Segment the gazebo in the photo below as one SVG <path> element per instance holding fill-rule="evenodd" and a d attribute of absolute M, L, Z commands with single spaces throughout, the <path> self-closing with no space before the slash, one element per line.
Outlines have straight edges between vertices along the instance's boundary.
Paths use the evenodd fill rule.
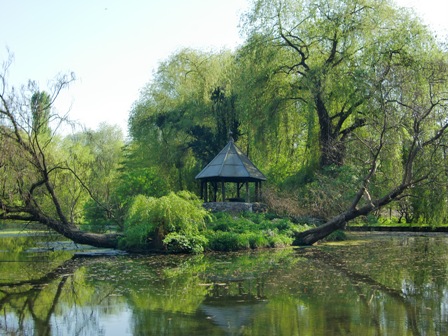
<path fill-rule="evenodd" d="M 255 187 L 255 191 L 253 201 L 258 202 L 261 197 L 261 183 L 267 179 L 241 150 L 235 144 L 231 137 L 228 143 L 217 155 L 195 178 L 201 181 L 201 197 L 206 202 L 216 202 L 219 188 L 221 188 L 222 202 L 228 201 L 251 202 L 250 190 L 249 183 L 254 183 Z M 236 183 L 236 197 L 226 198 L 226 183 Z M 245 185 L 245 197 L 241 198 L 241 190 Z"/>

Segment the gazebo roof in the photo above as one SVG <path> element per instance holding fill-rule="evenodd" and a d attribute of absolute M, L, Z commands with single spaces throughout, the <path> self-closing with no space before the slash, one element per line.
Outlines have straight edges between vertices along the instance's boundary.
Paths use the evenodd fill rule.
<path fill-rule="evenodd" d="M 198 179 L 231 182 L 245 182 L 264 181 L 266 178 L 249 159 L 234 143 L 232 138 L 228 143 L 219 153 L 195 178 Z"/>

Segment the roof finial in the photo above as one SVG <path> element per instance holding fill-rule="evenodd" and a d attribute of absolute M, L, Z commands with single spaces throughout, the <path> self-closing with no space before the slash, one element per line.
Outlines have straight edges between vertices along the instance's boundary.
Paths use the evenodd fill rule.
<path fill-rule="evenodd" d="M 233 134 L 234 133 L 230 130 L 228 134 L 229 134 L 229 142 L 234 142 L 234 140 L 232 136 Z"/>

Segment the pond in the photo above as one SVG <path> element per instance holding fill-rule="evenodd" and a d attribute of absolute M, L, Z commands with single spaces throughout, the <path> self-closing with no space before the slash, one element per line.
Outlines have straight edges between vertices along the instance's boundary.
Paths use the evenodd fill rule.
<path fill-rule="evenodd" d="M 38 249 L 27 250 L 26 243 L 36 244 L 36 237 L 1 238 L 0 267 L 0 334 L 5 335 L 448 335 L 448 236 L 441 234 L 350 234 L 350 240 L 342 243 L 321 245 L 305 248 L 222 254 L 187 255 L 123 255 L 87 257 L 79 256 L 70 251 L 61 251 L 49 243 L 41 242 Z"/>

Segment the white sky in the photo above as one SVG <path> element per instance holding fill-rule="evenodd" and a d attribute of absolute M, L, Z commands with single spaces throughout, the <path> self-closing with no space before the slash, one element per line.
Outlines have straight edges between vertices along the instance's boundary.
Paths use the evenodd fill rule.
<path fill-rule="evenodd" d="M 190 47 L 205 50 L 219 50 L 223 48 L 233 48 L 242 42 L 238 27 L 240 14 L 247 8 L 248 0 L 60 0 L 0 0 L 0 63 L 7 59 L 7 47 L 14 55 L 14 62 L 10 70 L 10 84 L 18 86 L 32 79 L 39 83 L 42 90 L 47 89 L 47 83 L 60 73 L 75 72 L 77 80 L 63 95 L 56 106 L 62 114 L 70 109 L 70 117 L 90 128 L 96 128 L 100 122 L 119 125 L 126 133 L 128 113 L 132 105 L 138 98 L 140 89 L 150 81 L 153 71 L 174 52 L 184 47 Z M 425 21 L 444 35 L 448 35 L 448 0 L 395 0 L 400 6 L 413 6 Z"/>

